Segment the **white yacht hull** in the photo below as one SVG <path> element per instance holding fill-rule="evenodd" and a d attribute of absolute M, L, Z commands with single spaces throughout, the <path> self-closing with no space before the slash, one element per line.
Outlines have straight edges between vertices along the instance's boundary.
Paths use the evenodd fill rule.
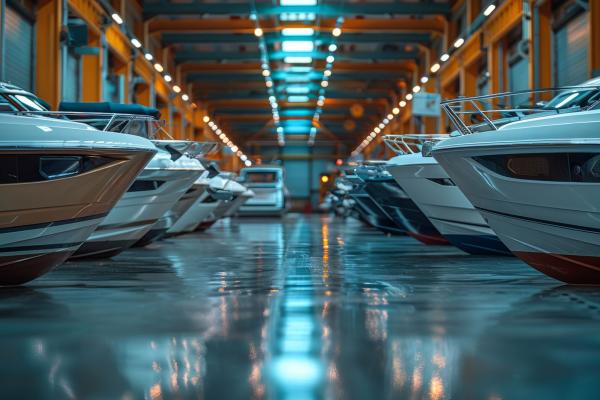
<path fill-rule="evenodd" d="M 486 222 L 479 211 L 474 207 L 457 186 L 453 185 L 446 172 L 433 157 L 423 157 L 420 153 L 401 156 L 405 160 L 403 165 L 388 165 L 388 170 L 397 182 L 406 192 L 430 221 L 449 242 L 467 253 L 480 255 L 491 254 L 511 255 L 510 251 L 502 243 Z"/>
<path fill-rule="evenodd" d="M 194 203 L 175 223 L 167 232 L 169 234 L 177 234 L 193 232 L 200 223 L 209 216 L 212 211 L 217 208 L 218 202 L 210 203 L 205 203 L 204 200 L 210 195 L 205 189 L 202 194 L 198 197 Z"/>
<path fill-rule="evenodd" d="M 578 136 L 572 126 L 556 133 L 556 127 L 547 126 L 544 134 L 549 136 L 556 135 L 546 143 L 540 139 L 534 144 L 518 143 L 524 138 L 512 137 L 510 131 L 476 134 L 482 139 L 465 137 L 452 139 L 443 147 L 434 149 L 434 156 L 480 212 L 505 245 L 516 255 L 535 268 L 552 277 L 570 283 L 600 283 L 600 182 L 589 183 L 519 179 L 502 175 L 487 168 L 472 158 L 480 156 L 549 153 L 555 154 L 582 153 L 600 154 L 600 145 L 589 140 L 570 140 L 569 135 Z M 475 140 L 485 140 L 479 146 Z"/>
<path fill-rule="evenodd" d="M 148 168 L 144 170 L 138 177 L 138 181 L 156 181 L 165 182 L 153 190 L 133 191 L 127 191 L 93 234 L 75 254 L 74 257 L 89 257 L 102 258 L 111 257 L 131 247 L 145 235 L 167 211 L 171 209 L 190 187 L 199 173 L 190 175 L 190 171 L 180 170 L 169 170 Z"/>

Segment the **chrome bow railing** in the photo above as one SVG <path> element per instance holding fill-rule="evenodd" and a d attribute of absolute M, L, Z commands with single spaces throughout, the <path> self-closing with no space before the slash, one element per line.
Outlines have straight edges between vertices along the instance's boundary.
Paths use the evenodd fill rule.
<path fill-rule="evenodd" d="M 448 138 L 449 136 L 445 134 L 405 134 L 403 135 L 389 135 L 383 136 L 384 143 L 393 151 L 397 154 L 412 154 L 421 152 L 425 143 L 438 142 Z"/>
<path fill-rule="evenodd" d="M 556 88 L 517 91 L 470 97 L 460 97 L 455 99 L 443 101 L 441 106 L 451 122 L 460 134 L 465 135 L 480 132 L 496 130 L 509 123 L 531 118 L 584 111 L 596 108 L 600 105 L 600 86 L 592 85 L 581 85 Z"/>
<path fill-rule="evenodd" d="M 107 113 L 88 112 L 38 111 L 16 111 L 17 115 L 35 116 L 69 120 L 75 122 L 83 123 L 101 131 L 130 134 L 143 137 L 150 139 L 154 139 L 162 128 L 163 130 L 164 120 L 159 120 L 147 115 L 129 114 Z"/>

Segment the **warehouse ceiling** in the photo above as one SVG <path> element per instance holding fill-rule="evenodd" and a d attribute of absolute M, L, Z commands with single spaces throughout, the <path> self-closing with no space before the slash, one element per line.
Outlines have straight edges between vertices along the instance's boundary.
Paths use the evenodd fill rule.
<path fill-rule="evenodd" d="M 446 24 L 445 16 L 450 12 L 450 1 L 435 0 L 373 1 L 307 0 L 243 1 L 145 0 L 143 5 L 150 35 L 158 39 L 174 58 L 184 82 L 190 85 L 193 97 L 236 142 L 242 144 L 251 141 L 272 141 L 281 145 L 291 141 L 304 141 L 308 144 L 337 141 L 352 149 L 388 113 L 404 92 L 417 82 L 425 67 L 430 47 L 441 44 Z"/>

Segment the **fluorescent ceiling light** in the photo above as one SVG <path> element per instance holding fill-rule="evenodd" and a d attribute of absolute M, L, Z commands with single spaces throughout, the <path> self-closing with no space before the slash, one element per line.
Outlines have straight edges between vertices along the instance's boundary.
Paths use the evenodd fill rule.
<path fill-rule="evenodd" d="M 284 58 L 284 62 L 290 64 L 305 64 L 310 63 L 313 61 L 312 57 L 304 56 L 287 56 L 285 57 Z"/>
<path fill-rule="evenodd" d="M 483 13 L 485 16 L 489 16 L 495 9 L 497 7 L 493 4 L 490 4 L 485 10 Z"/>
<path fill-rule="evenodd" d="M 302 86 L 297 85 L 293 86 L 288 86 L 286 90 L 288 94 L 305 94 L 309 93 L 310 89 L 310 88 L 306 86 Z"/>
<path fill-rule="evenodd" d="M 283 21 L 313 21 L 317 18 L 315 13 L 295 13 L 285 12 L 280 14 L 280 20 Z"/>
<path fill-rule="evenodd" d="M 304 103 L 308 102 L 308 96 L 288 96 L 288 102 L 293 103 Z"/>
<path fill-rule="evenodd" d="M 317 5 L 317 0 L 280 0 L 280 5 L 283 6 L 312 6 Z"/>
<path fill-rule="evenodd" d="M 458 38 L 454 43 L 454 47 L 457 48 L 461 47 L 464 43 L 466 41 L 462 38 Z"/>
<path fill-rule="evenodd" d="M 172 77 L 171 76 L 167 74 L 167 75 L 164 76 L 165 81 L 168 83 L 172 81 Z"/>
<path fill-rule="evenodd" d="M 132 38 L 131 41 L 131 43 L 135 46 L 133 47 L 139 48 L 143 47 L 142 46 L 141 42 L 136 38 Z"/>
<path fill-rule="evenodd" d="M 445 53 L 440 57 L 441 62 L 442 61 L 443 62 L 447 61 L 450 57 L 449 54 Z"/>
<path fill-rule="evenodd" d="M 117 13 L 113 13 L 112 15 L 112 19 L 119 25 L 123 24 L 123 20 L 119 14 Z"/>
<path fill-rule="evenodd" d="M 254 31 L 254 35 L 257 37 L 261 37 L 263 34 L 263 30 L 259 27 L 257 27 Z"/>
<path fill-rule="evenodd" d="M 332 63 L 336 60 L 335 59 L 333 55 L 329 55 L 328 57 L 327 55 L 326 62 L 331 64 Z"/>
<path fill-rule="evenodd" d="M 153 56 L 152 54 L 148 53 L 145 54 L 145 59 L 149 61 L 152 61 L 154 57 Z"/>
<path fill-rule="evenodd" d="M 314 29 L 312 28 L 284 28 L 280 33 L 284 36 L 313 36 L 314 34 Z"/>
<path fill-rule="evenodd" d="M 310 52 L 314 50 L 314 43 L 311 41 L 282 41 L 282 50 L 285 52 Z"/>
<path fill-rule="evenodd" d="M 431 72 L 433 73 L 437 72 L 440 68 L 440 64 L 439 63 L 435 63 L 437 64 L 432 65 L 430 69 Z"/>
<path fill-rule="evenodd" d="M 335 52 L 337 49 L 337 45 L 335 44 L 330 44 L 328 48 L 330 52 Z"/>
<path fill-rule="evenodd" d="M 291 67 L 286 70 L 287 72 L 296 73 L 307 73 L 312 71 L 312 69 L 311 67 L 301 66 L 293 66 L 295 67 Z"/>
<path fill-rule="evenodd" d="M 420 82 L 424 84 L 426 83 L 430 80 L 429 79 L 427 76 L 423 76 L 420 81 L 422 81 Z"/>

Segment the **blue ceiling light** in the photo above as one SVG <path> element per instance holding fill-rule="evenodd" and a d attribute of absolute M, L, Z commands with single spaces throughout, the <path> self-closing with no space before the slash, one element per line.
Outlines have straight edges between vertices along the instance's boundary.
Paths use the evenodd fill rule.
<path fill-rule="evenodd" d="M 312 69 L 311 67 L 301 66 L 295 66 L 287 69 L 286 72 L 297 73 L 307 73 L 311 71 L 312 71 Z"/>
<path fill-rule="evenodd" d="M 305 74 L 303 75 L 289 75 L 284 78 L 285 82 L 292 83 L 308 83 L 310 80 L 310 76 Z"/>
<path fill-rule="evenodd" d="M 285 28 L 281 30 L 282 37 L 283 36 L 313 36 L 314 34 L 314 29 L 312 28 Z"/>
<path fill-rule="evenodd" d="M 283 21 L 312 21 L 316 20 L 316 14 L 311 12 L 309 13 L 295 13 L 285 12 L 280 14 L 280 20 Z"/>
<path fill-rule="evenodd" d="M 309 97 L 308 96 L 296 95 L 291 95 L 293 96 L 288 96 L 288 102 L 300 103 L 304 103 L 309 101 Z"/>
<path fill-rule="evenodd" d="M 310 88 L 308 86 L 294 85 L 295 86 L 290 86 L 286 88 L 287 93 L 292 94 L 307 94 L 310 92 Z"/>
<path fill-rule="evenodd" d="M 314 43 L 311 41 L 282 41 L 282 50 L 285 52 L 310 52 L 314 50 Z"/>
<path fill-rule="evenodd" d="M 284 58 L 284 62 L 288 64 L 305 64 L 312 63 L 313 60 L 312 57 L 306 56 L 287 56 L 285 57 Z"/>
<path fill-rule="evenodd" d="M 280 0 L 280 5 L 283 6 L 313 6 L 317 5 L 317 0 Z"/>

